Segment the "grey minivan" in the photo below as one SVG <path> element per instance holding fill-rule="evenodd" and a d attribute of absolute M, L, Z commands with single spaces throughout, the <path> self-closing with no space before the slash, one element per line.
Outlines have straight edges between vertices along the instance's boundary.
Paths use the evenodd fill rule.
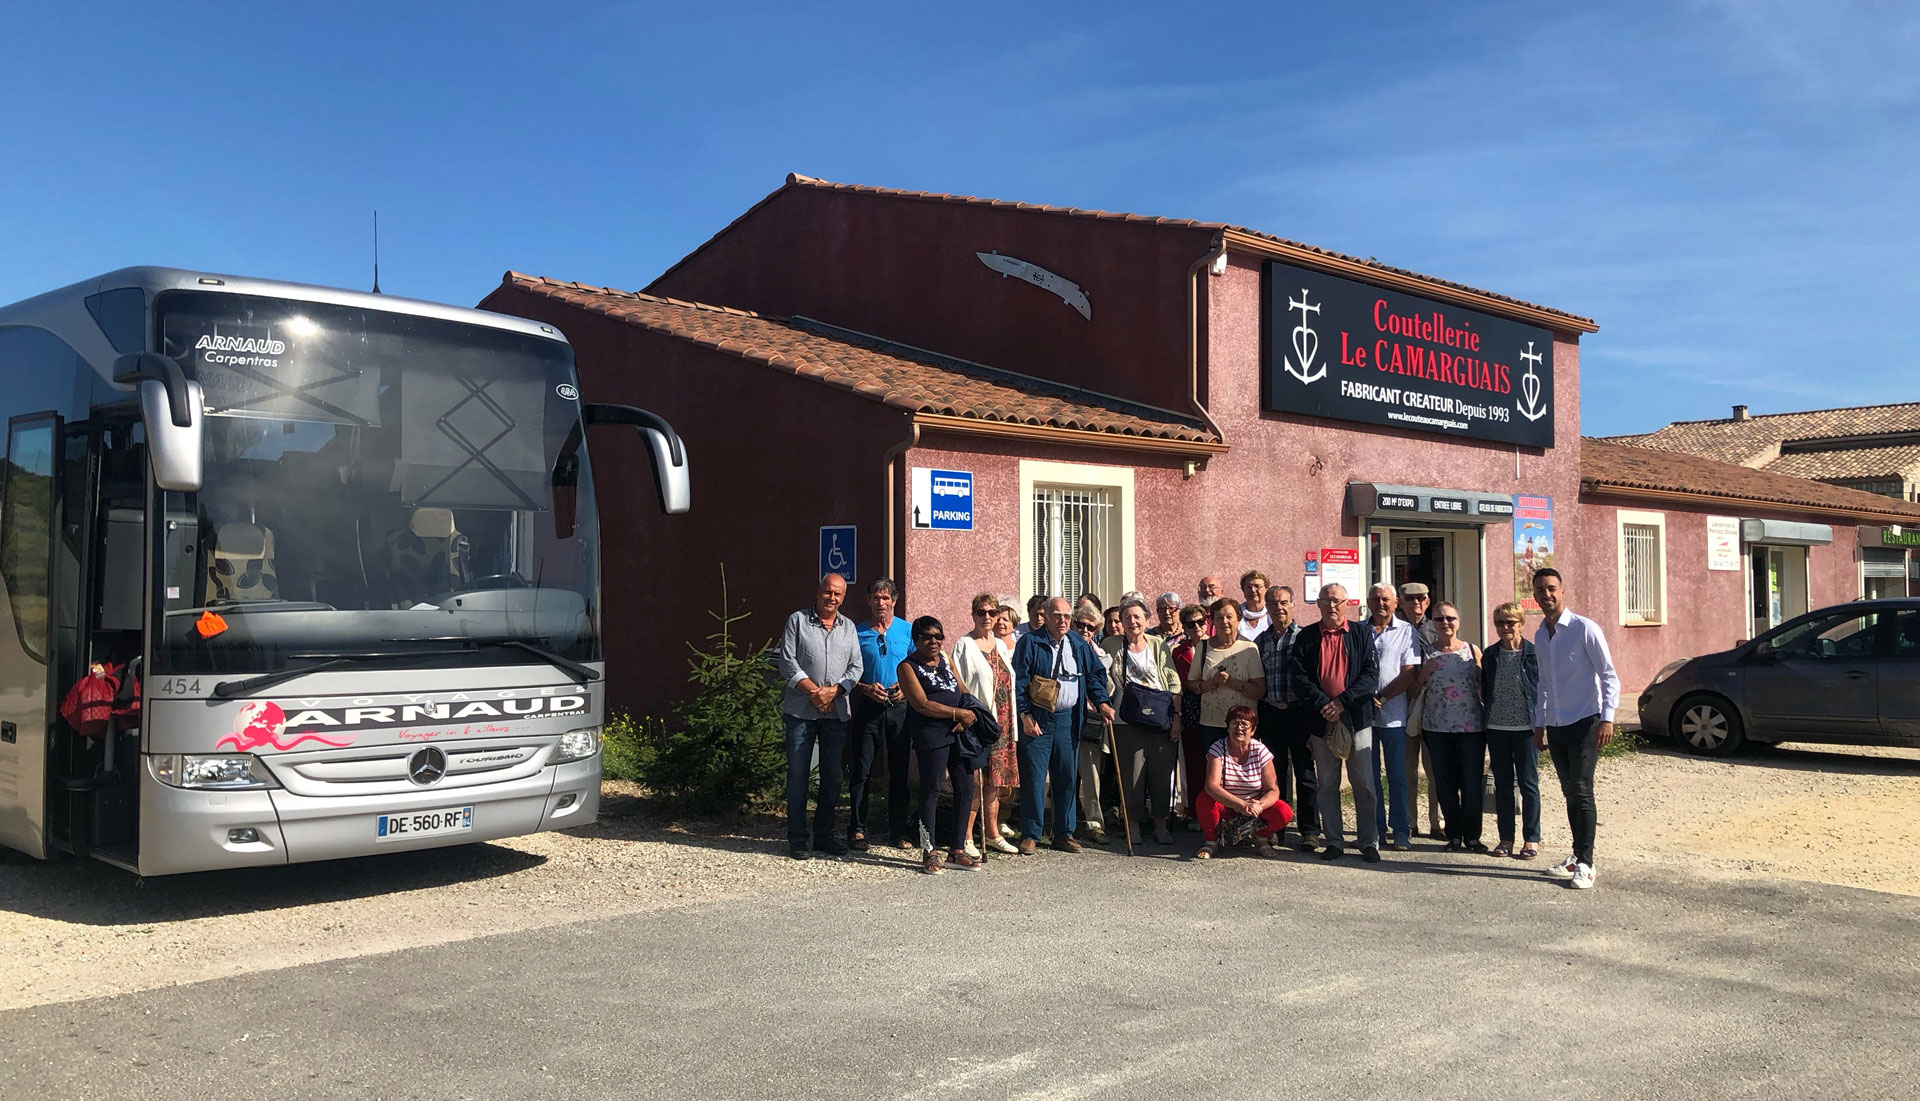
<path fill-rule="evenodd" d="M 1818 610 L 1791 620 L 1729 651 L 1674 662 L 1662 670 L 1639 698 L 1642 727 L 1648 734 L 1668 734 L 1681 749 L 1704 755 L 1726 755 L 1747 742 L 1819 742 L 1920 747 L 1920 599 L 1865 600 Z"/>

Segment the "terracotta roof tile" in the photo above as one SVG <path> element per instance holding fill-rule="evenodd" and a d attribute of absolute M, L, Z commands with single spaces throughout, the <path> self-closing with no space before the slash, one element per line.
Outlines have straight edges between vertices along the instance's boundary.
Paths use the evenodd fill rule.
<path fill-rule="evenodd" d="M 1901 403 L 1758 415 L 1740 421 L 1730 418 L 1675 422 L 1653 433 L 1608 438 L 1610 442 L 1684 452 L 1720 461 L 1750 466 L 1765 466 L 1780 456 L 1780 445 L 1785 442 L 1856 437 L 1920 430 L 1920 403 Z"/>
<path fill-rule="evenodd" d="M 1840 450 L 1787 453 L 1765 466 L 1767 471 L 1816 480 L 1883 478 L 1901 477 L 1920 481 L 1920 443 L 1896 446 L 1868 447 Z"/>
<path fill-rule="evenodd" d="M 918 200 L 973 205 L 1035 213 L 1139 224 L 1201 229 L 1218 232 L 1230 230 L 1338 260 L 1519 306 L 1562 317 L 1591 329 L 1597 327 L 1590 318 L 1473 287 L 1325 249 L 1229 223 L 1182 219 L 1001 200 L 963 195 L 839 183 L 792 172 L 783 187 L 771 193 L 713 236 L 712 240 L 721 237 L 787 188 L 798 187 Z M 655 285 L 701 250 L 696 249 L 655 280 Z"/>
<path fill-rule="evenodd" d="M 1706 495 L 1734 502 L 1750 502 L 1850 512 L 1865 518 L 1899 517 L 1902 523 L 1920 521 L 1920 505 L 1779 473 L 1714 461 L 1683 453 L 1592 438 L 1581 439 L 1580 473 L 1584 489 L 1656 490 Z"/>
<path fill-rule="evenodd" d="M 1218 444 L 1220 438 L 1196 418 L 926 352 L 801 318 L 782 318 L 650 295 L 509 272 L 503 283 L 646 329 L 843 389 L 909 412 L 938 413 L 981 420 L 1076 429 L 1111 435 Z"/>

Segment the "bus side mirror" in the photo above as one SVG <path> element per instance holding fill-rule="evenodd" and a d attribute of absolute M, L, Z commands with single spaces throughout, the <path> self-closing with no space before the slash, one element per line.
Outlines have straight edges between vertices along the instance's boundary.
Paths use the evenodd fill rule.
<path fill-rule="evenodd" d="M 632 406 L 590 403 L 582 407 L 583 422 L 589 426 L 600 424 L 624 424 L 636 427 L 648 443 L 663 512 L 670 514 L 684 514 L 690 510 L 690 477 L 684 446 L 670 424 L 656 414 Z"/>
<path fill-rule="evenodd" d="M 156 486 L 165 491 L 192 492 L 202 485 L 202 430 L 204 399 L 200 383 L 186 378 L 178 363 L 167 356 L 149 352 L 123 356 L 115 361 L 115 383 L 137 386 L 145 429 L 149 460 Z"/>

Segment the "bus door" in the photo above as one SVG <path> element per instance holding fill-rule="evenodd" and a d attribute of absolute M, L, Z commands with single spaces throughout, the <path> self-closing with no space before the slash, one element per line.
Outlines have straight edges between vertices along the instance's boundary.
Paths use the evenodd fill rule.
<path fill-rule="evenodd" d="M 0 468 L 0 606 L 0 746 L 0 842 L 36 857 L 45 857 L 50 736 L 49 675 L 52 546 L 59 473 L 60 417 L 50 412 L 13 418 L 8 424 L 4 468 Z"/>

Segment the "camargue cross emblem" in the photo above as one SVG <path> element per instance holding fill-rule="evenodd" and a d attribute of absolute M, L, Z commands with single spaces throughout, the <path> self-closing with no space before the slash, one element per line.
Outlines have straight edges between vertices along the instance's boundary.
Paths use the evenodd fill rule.
<path fill-rule="evenodd" d="M 1516 402 L 1516 407 L 1522 415 L 1533 421 L 1538 421 L 1546 414 L 1547 409 L 1539 404 L 1541 381 L 1534 369 L 1543 361 L 1543 357 L 1534 351 L 1534 341 L 1529 341 L 1525 352 L 1521 353 L 1519 358 L 1528 363 L 1527 373 L 1521 378 L 1521 388 L 1525 403 Z"/>
<path fill-rule="evenodd" d="M 1289 309 L 1299 310 L 1302 322 L 1292 329 L 1292 344 L 1298 358 L 1298 364 L 1283 357 L 1283 365 L 1285 370 L 1304 384 L 1311 384 L 1326 375 L 1326 365 L 1322 363 L 1316 367 L 1313 362 L 1318 346 L 1317 332 L 1308 324 L 1308 313 L 1319 314 L 1321 305 L 1308 305 L 1308 288 L 1302 288 L 1300 299 L 1288 299 Z"/>

